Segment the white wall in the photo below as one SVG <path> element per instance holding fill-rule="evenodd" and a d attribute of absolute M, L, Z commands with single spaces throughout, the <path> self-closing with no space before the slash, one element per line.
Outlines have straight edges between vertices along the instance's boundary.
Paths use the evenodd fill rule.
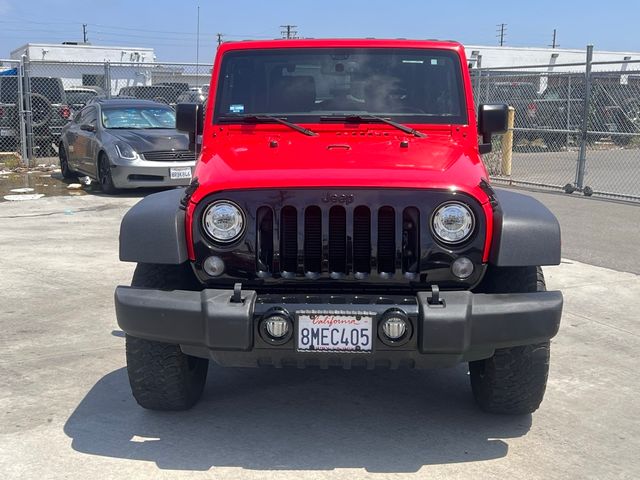
<path fill-rule="evenodd" d="M 155 63 L 155 54 L 153 48 L 141 48 L 82 45 L 38 44 L 27 44 L 11 52 L 11 58 L 19 60 L 23 54 L 27 54 L 31 61 L 59 61 L 92 62 L 102 62 L 106 61 L 115 62 Z"/>
<path fill-rule="evenodd" d="M 576 63 L 586 63 L 586 48 L 582 50 L 578 49 L 505 47 L 472 45 L 465 45 L 465 51 L 470 63 L 476 64 L 477 55 L 481 56 L 481 68 L 489 68 L 531 65 L 540 65 L 547 66 L 534 70 L 543 71 L 563 72 L 581 70 L 581 67 L 554 67 L 553 64 Z M 640 60 L 640 52 L 615 52 L 594 50 L 593 61 L 618 61 L 631 60 Z M 619 71 L 625 69 L 622 63 L 615 65 L 593 65 L 593 71 Z M 627 69 L 640 70 L 640 63 L 634 64 L 627 64 Z"/>

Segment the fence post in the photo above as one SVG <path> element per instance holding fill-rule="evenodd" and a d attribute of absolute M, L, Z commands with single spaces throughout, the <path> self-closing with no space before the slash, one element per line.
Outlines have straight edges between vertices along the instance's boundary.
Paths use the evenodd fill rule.
<path fill-rule="evenodd" d="M 501 172 L 503 176 L 511 177 L 512 165 L 513 137 L 514 133 L 515 108 L 509 105 L 508 110 L 507 127 L 509 128 L 502 138 L 502 155 Z"/>
<path fill-rule="evenodd" d="M 583 116 L 581 130 L 581 138 L 580 149 L 577 167 L 575 185 L 578 190 L 582 190 L 584 185 L 584 180 L 586 160 L 587 139 L 589 126 L 591 87 L 591 74 L 593 54 L 593 45 L 587 45 L 585 75 L 585 97 L 583 107 Z"/>
<path fill-rule="evenodd" d="M 32 103 L 31 93 L 32 93 L 30 77 L 30 61 L 27 55 L 22 55 L 22 61 L 24 66 L 23 73 L 23 78 L 24 82 L 23 86 L 23 90 L 25 109 L 25 119 L 26 153 L 28 165 L 29 165 L 35 161 L 34 149 Z"/>
<path fill-rule="evenodd" d="M 24 70 L 25 66 L 24 64 L 25 56 L 23 55 L 18 66 L 18 76 L 17 80 L 18 88 L 18 104 L 19 118 L 20 138 L 21 156 L 23 164 L 27 167 L 29 166 L 29 159 L 27 153 L 26 133 L 25 110 L 24 81 Z"/>
<path fill-rule="evenodd" d="M 111 98 L 111 76 L 110 61 L 107 60 L 104 65 L 104 78 L 105 76 L 104 85 L 106 98 L 109 99 Z"/>

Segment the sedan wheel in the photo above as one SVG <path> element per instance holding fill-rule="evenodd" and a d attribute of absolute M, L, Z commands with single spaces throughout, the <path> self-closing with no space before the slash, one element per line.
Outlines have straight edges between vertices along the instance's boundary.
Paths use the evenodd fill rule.
<path fill-rule="evenodd" d="M 69 168 L 68 159 L 64 146 L 60 143 L 59 150 L 59 160 L 61 171 L 63 178 L 68 179 L 75 178 L 76 176 L 74 172 Z"/>
<path fill-rule="evenodd" d="M 108 160 L 105 155 L 101 155 L 99 162 L 99 180 L 102 192 L 109 195 L 116 194 L 118 190 L 114 185 L 111 172 L 111 168 Z"/>

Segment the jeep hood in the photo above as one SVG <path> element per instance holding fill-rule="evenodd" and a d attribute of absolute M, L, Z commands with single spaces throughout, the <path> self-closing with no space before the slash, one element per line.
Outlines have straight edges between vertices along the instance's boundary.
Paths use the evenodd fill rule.
<path fill-rule="evenodd" d="M 434 188 L 457 189 L 477 196 L 478 183 L 487 174 L 477 152 L 464 147 L 463 143 L 455 141 L 449 133 L 430 133 L 427 138 L 408 137 L 401 135 L 360 132 L 356 135 L 324 133 L 316 137 L 306 137 L 300 134 L 276 136 L 240 134 L 234 135 L 222 135 L 205 147 L 195 173 L 200 185 L 193 197 L 195 203 L 204 195 L 217 191 L 264 188 L 337 187 L 373 188 Z"/>

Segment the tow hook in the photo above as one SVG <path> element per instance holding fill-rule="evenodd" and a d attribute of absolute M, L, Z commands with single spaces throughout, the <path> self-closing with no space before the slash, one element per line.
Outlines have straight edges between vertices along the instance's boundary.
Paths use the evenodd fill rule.
<path fill-rule="evenodd" d="M 240 283 L 235 283 L 234 285 L 234 289 L 233 294 L 230 301 L 232 303 L 244 303 L 244 299 L 242 297 L 242 284 Z"/>
<path fill-rule="evenodd" d="M 440 298 L 440 293 L 439 286 L 437 285 L 432 285 L 431 288 L 431 295 L 427 300 L 428 305 L 431 307 L 445 307 L 444 300 Z"/>

